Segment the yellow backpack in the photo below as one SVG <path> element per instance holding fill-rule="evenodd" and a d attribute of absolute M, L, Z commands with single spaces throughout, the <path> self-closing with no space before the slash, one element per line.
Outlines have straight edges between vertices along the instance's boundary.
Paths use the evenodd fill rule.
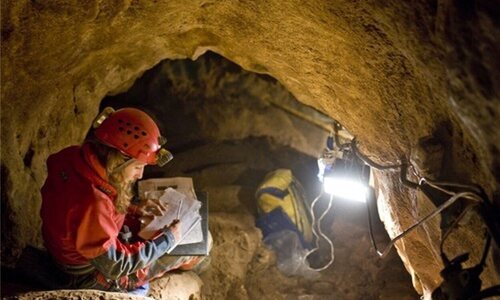
<path fill-rule="evenodd" d="M 271 233 L 281 230 L 287 229 L 296 231 L 299 235 L 303 246 L 307 248 L 311 246 L 313 236 L 312 233 L 310 215 L 309 209 L 306 205 L 304 191 L 302 186 L 289 169 L 278 169 L 265 175 L 264 181 L 259 186 L 256 192 L 256 196 L 258 207 L 259 217 L 256 223 L 259 228 L 263 231 L 264 237 Z"/>

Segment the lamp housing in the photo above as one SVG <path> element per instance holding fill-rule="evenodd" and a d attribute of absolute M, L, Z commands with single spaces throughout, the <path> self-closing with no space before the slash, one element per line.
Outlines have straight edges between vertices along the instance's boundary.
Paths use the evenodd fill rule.
<path fill-rule="evenodd" d="M 337 156 L 332 162 L 331 165 L 325 168 L 323 175 L 323 183 L 325 192 L 337 197 L 340 198 L 353 201 L 365 202 L 368 195 L 370 171 L 370 167 L 358 159 L 352 156 L 350 152 L 344 152 L 341 158 Z"/>

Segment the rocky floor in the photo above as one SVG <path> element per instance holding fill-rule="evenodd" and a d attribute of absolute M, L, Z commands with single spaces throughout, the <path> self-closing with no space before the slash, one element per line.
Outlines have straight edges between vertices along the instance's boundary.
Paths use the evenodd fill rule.
<path fill-rule="evenodd" d="M 301 154 L 287 147 L 280 146 L 267 139 L 252 138 L 247 140 L 202 144 L 175 154 L 175 159 L 164 170 L 153 169 L 147 175 L 151 177 L 166 176 L 192 176 L 196 188 L 209 193 L 209 226 L 214 239 L 211 267 L 199 277 L 191 272 L 173 274 L 152 283 L 150 297 L 157 299 L 359 299 L 419 299 L 411 284 L 411 279 L 394 249 L 387 258 L 380 260 L 373 252 L 369 239 L 364 205 L 336 202 L 323 225 L 323 229 L 335 244 L 335 262 L 315 279 L 304 277 L 286 277 L 276 269 L 276 255 L 261 243 L 261 231 L 255 227 L 256 207 L 253 193 L 266 173 L 278 168 L 289 168 L 304 185 L 311 198 L 317 189 L 315 159 Z M 135 299 L 131 296 L 85 291 L 60 291 L 25 294 L 19 299 L 48 299 L 56 297 L 66 299 Z M 380 241 L 384 241 L 385 233 L 378 229 L 375 237 Z M 322 250 L 322 256 L 312 257 L 317 264 L 326 259 Z"/>

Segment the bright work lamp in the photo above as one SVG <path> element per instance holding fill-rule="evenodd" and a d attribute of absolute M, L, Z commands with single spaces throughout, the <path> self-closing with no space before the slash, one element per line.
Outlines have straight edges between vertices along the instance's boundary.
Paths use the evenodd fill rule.
<path fill-rule="evenodd" d="M 335 197 L 353 201 L 365 202 L 368 194 L 368 184 L 370 172 L 369 166 L 368 166 L 356 159 L 336 158 L 330 167 L 325 170 L 323 181 L 324 189 L 325 192 Z"/>
<path fill-rule="evenodd" d="M 349 200 L 362 202 L 366 202 L 368 187 L 359 182 L 353 180 L 329 177 L 324 178 L 324 191 L 329 194 L 332 194 L 337 197 L 342 198 Z"/>
<path fill-rule="evenodd" d="M 328 137 L 326 142 L 326 146 L 318 160 L 318 178 L 323 184 L 323 191 L 312 201 L 310 209 L 312 220 L 312 230 L 315 237 L 315 247 L 306 254 L 305 258 L 315 252 L 319 249 L 319 240 L 323 239 L 330 245 L 330 260 L 324 266 L 312 269 L 316 271 L 321 271 L 327 268 L 333 263 L 334 257 L 334 249 L 332 241 L 321 231 L 321 222 L 330 209 L 334 198 L 345 199 L 350 201 L 367 202 L 370 192 L 369 183 L 370 171 L 370 167 L 367 165 L 355 155 L 349 143 L 340 145 L 339 140 L 334 144 L 334 136 L 332 132 Z M 330 195 L 326 209 L 322 209 L 321 214 L 316 222 L 315 206 L 324 194 L 326 193 Z"/>

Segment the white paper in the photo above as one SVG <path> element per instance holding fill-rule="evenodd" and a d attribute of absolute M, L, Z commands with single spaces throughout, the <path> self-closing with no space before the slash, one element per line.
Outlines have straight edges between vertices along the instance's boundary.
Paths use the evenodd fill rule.
<path fill-rule="evenodd" d="M 138 235 L 144 239 L 150 239 L 156 234 L 158 230 L 167 226 L 175 219 L 181 219 L 181 229 L 182 237 L 181 241 L 175 244 L 184 244 L 197 243 L 203 241 L 203 234 L 201 226 L 199 210 L 201 206 L 201 202 L 197 200 L 193 186 L 192 179 L 187 177 L 178 177 L 174 178 L 158 178 L 145 180 L 138 183 L 139 194 L 142 198 L 159 199 L 162 203 L 167 205 L 167 212 L 162 216 L 156 216 L 150 223 L 145 225 Z"/>

